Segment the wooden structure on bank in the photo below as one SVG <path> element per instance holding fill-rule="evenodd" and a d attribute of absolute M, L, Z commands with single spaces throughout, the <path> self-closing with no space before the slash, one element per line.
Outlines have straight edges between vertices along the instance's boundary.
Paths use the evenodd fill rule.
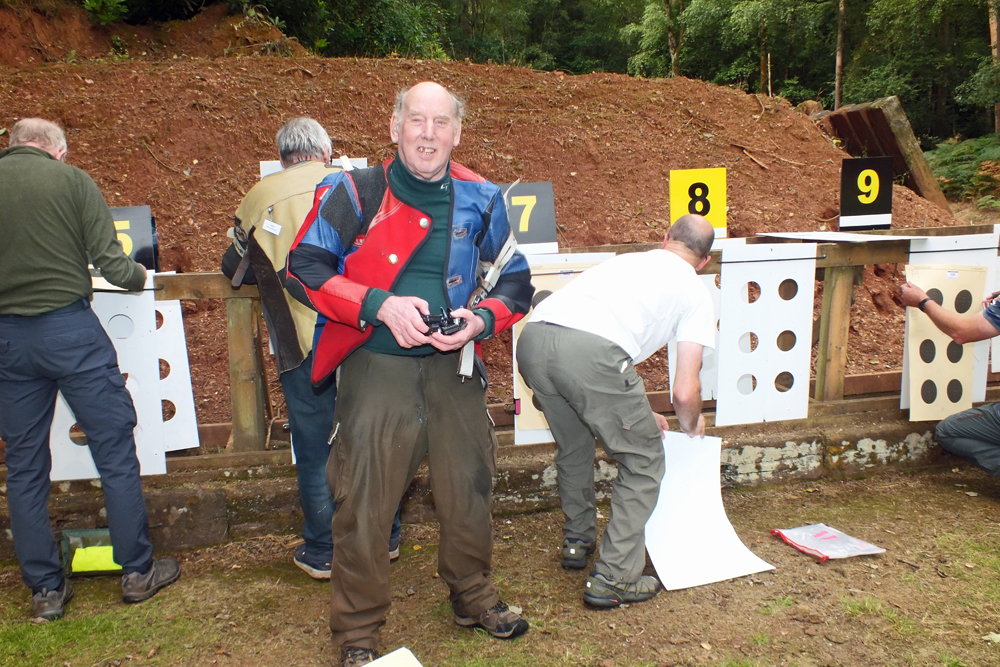
<path fill-rule="evenodd" d="M 839 414 L 845 397 L 886 392 L 898 392 L 901 387 L 901 371 L 846 376 L 848 334 L 855 276 L 867 265 L 895 263 L 904 264 L 909 261 L 909 240 L 876 243 L 823 243 L 818 245 L 817 278 L 825 283 L 819 328 L 819 347 L 809 416 Z M 224 299 L 226 304 L 230 365 L 232 422 L 229 452 L 263 451 L 267 442 L 270 419 L 263 362 L 261 312 L 258 292 L 254 285 L 233 290 L 229 280 L 219 273 L 156 275 L 157 299 Z M 938 236 L 992 232 L 992 225 L 977 226 L 886 230 L 877 234 Z M 567 249 L 569 253 L 592 252 L 638 252 L 656 248 L 661 244 L 631 244 L 627 245 Z M 649 394 L 651 405 L 656 412 L 672 413 L 668 392 L 653 392 Z M 498 426 L 512 425 L 514 416 L 502 405 L 492 405 L 489 412 Z M 720 251 L 713 251 L 711 260 L 700 273 L 713 274 L 720 271 Z M 203 446 L 208 435 L 214 444 L 226 441 L 208 433 L 219 428 L 202 426 L 199 430 Z M 759 237 L 747 240 L 752 243 L 769 243 L 775 240 Z M 708 401 L 704 408 L 711 410 L 714 402 Z M 898 398 L 888 399 L 898 405 Z"/>
<path fill-rule="evenodd" d="M 827 131 L 843 141 L 845 150 L 855 157 L 869 157 L 886 156 L 893 157 L 895 176 L 904 176 L 904 185 L 950 213 L 950 207 L 920 147 L 898 98 L 891 96 L 870 102 L 842 107 L 836 111 L 817 114 L 812 117 L 819 121 Z"/>

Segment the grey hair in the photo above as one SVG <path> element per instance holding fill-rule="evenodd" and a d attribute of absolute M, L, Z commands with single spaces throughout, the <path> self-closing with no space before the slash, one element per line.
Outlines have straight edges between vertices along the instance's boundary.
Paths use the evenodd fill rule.
<path fill-rule="evenodd" d="M 324 160 L 326 152 L 332 150 L 331 140 L 325 129 L 314 119 L 307 117 L 298 117 L 290 120 L 279 130 L 276 136 L 276 141 L 280 158 L 285 165 L 308 159 Z"/>
<path fill-rule="evenodd" d="M 667 233 L 667 239 L 680 242 L 700 258 L 704 258 L 709 255 L 714 239 L 714 229 L 709 225 L 698 224 L 704 218 L 692 214 L 688 214 L 679 218 L 672 224 Z"/>
<path fill-rule="evenodd" d="M 61 127 L 54 122 L 39 118 L 26 118 L 17 122 L 11 130 L 10 139 L 10 146 L 34 144 L 56 151 L 66 149 L 67 145 L 65 134 Z"/>
<path fill-rule="evenodd" d="M 407 86 L 399 91 L 396 96 L 393 114 L 396 119 L 396 128 L 398 129 L 402 120 L 402 110 L 406 96 L 414 86 Z M 445 89 L 451 97 L 455 107 L 455 114 L 460 124 L 464 117 L 466 110 L 466 103 L 464 99 L 451 90 L 445 87 Z"/>

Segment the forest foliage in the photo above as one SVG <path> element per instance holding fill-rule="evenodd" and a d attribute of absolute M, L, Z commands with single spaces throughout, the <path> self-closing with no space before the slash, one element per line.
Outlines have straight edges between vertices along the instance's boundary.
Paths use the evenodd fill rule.
<path fill-rule="evenodd" d="M 574 73 L 615 72 L 647 77 L 688 76 L 753 92 L 780 95 L 795 103 L 814 98 L 830 109 L 833 105 L 839 15 L 843 3 L 843 104 L 866 101 L 898 94 L 917 134 L 927 146 L 955 136 L 974 137 L 992 131 L 994 103 L 1000 102 L 1000 68 L 990 56 L 989 0 L 224 0 L 231 11 L 263 14 L 312 51 L 325 56 L 404 57 L 502 63 Z M 80 0 L 97 20 L 146 21 L 188 17 L 212 0 Z"/>

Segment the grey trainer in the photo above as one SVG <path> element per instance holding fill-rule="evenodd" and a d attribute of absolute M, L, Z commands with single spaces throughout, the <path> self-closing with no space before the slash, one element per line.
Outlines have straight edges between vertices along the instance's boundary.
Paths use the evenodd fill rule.
<path fill-rule="evenodd" d="M 494 637 L 502 639 L 510 639 L 523 634 L 528 631 L 529 625 L 520 614 L 510 610 L 504 602 L 500 601 L 491 608 L 474 617 L 465 617 L 455 614 L 454 619 L 456 624 L 462 627 L 473 628 L 482 628 Z"/>
<path fill-rule="evenodd" d="M 341 652 L 341 667 L 359 667 L 370 663 L 379 658 L 378 652 L 372 649 L 368 649 L 355 647 L 342 647 Z"/>
<path fill-rule="evenodd" d="M 584 569 L 587 565 L 589 555 L 595 551 L 595 544 L 588 544 L 580 540 L 564 539 L 562 546 L 561 557 L 561 567 L 569 569 Z"/>
<path fill-rule="evenodd" d="M 123 602 L 128 603 L 136 603 L 141 602 L 153 596 L 161 589 L 177 581 L 180 576 L 180 567 L 174 558 L 155 559 L 147 573 L 133 573 L 124 575 L 122 580 Z"/>
<path fill-rule="evenodd" d="M 617 582 L 595 571 L 588 577 L 584 594 L 584 600 L 587 604 L 597 607 L 616 607 L 625 603 L 635 603 L 647 601 L 656 596 L 662 589 L 662 585 L 654 576 L 644 575 L 634 582 Z"/>
<path fill-rule="evenodd" d="M 51 621 L 62 617 L 65 612 L 64 606 L 73 598 L 74 592 L 73 586 L 69 581 L 64 579 L 63 591 L 49 591 L 44 589 L 32 595 L 33 617 Z"/>

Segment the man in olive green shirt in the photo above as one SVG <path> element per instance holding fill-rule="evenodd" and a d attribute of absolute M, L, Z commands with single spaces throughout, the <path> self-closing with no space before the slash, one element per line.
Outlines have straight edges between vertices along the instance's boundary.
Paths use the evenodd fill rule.
<path fill-rule="evenodd" d="M 68 146 L 62 129 L 50 121 L 34 118 L 20 120 L 11 130 L 10 147 L 0 152 L 0 327 L 0 436 L 6 442 L 7 496 L 12 534 L 24 584 L 32 589 L 33 616 L 50 621 L 62 616 L 74 590 L 63 575 L 47 509 L 51 468 L 49 437 L 57 393 L 62 392 L 84 434 L 101 479 L 115 562 L 123 567 L 123 602 L 142 602 L 180 577 L 179 565 L 173 558 L 153 560 L 133 434 L 137 416 L 111 342 L 90 306 L 92 288 L 87 253 L 109 282 L 130 291 L 143 289 L 146 270 L 125 255 L 115 232 L 111 211 L 93 180 L 80 169 L 64 164 Z"/>

